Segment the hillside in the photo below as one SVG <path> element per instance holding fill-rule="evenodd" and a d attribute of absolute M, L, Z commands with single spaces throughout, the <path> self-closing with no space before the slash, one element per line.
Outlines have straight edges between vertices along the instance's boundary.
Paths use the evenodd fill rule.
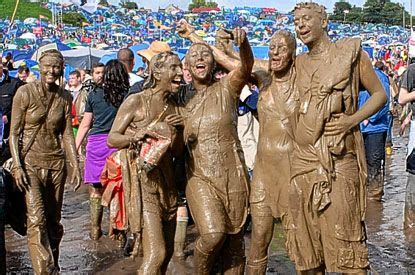
<path fill-rule="evenodd" d="M 26 0 L 20 0 L 18 8 L 15 19 L 23 20 L 29 17 L 39 18 L 39 15 L 42 15 L 51 18 L 51 12 L 48 10 L 40 6 L 40 3 L 31 3 Z M 16 1 L 17 0 L 0 0 L 0 19 L 10 18 L 13 13 Z"/>

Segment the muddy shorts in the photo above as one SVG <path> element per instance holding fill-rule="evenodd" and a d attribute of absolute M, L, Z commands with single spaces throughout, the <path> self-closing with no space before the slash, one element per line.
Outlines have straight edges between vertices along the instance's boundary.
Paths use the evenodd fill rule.
<path fill-rule="evenodd" d="M 367 269 L 369 265 L 364 222 L 361 221 L 361 209 L 359 197 L 359 192 L 363 192 L 359 182 L 357 160 L 352 158 L 336 161 L 336 176 L 332 183 L 329 197 L 331 202 L 322 211 L 316 211 L 312 203 L 318 200 L 316 193 L 317 177 L 316 171 L 296 176 L 291 180 L 289 191 L 289 209 L 291 221 L 288 226 L 287 247 L 290 258 L 295 262 L 297 270 L 310 270 L 324 265 L 327 272 L 352 273 Z"/>

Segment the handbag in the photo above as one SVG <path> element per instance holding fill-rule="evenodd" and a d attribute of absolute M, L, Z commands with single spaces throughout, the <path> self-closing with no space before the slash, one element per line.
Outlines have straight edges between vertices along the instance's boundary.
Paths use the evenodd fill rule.
<path fill-rule="evenodd" d="M 26 145 L 21 152 L 21 161 L 24 161 L 23 160 L 33 144 L 37 135 L 37 134 L 42 126 L 45 122 L 52 105 L 54 100 L 55 96 L 56 93 L 53 93 L 51 98 L 49 102 L 45 113 L 41 121 L 38 125 L 38 126 L 34 131 L 30 138 L 29 142 Z M 3 168 L 14 176 L 16 169 L 12 158 L 8 158 L 3 164 Z"/>
<path fill-rule="evenodd" d="M 415 175 L 415 147 L 411 152 L 409 156 L 406 159 L 406 171 L 413 175 Z"/>

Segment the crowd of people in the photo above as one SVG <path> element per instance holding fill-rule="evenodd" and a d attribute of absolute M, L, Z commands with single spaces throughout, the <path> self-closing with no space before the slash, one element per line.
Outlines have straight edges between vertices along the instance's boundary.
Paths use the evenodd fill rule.
<path fill-rule="evenodd" d="M 415 83 L 415 65 L 411 65 L 406 47 L 379 47 L 369 56 L 356 38 L 329 40 L 327 15 L 324 7 L 315 3 L 300 3 L 295 6 L 292 24 L 297 36 L 308 49 L 308 53 L 296 55 L 297 40 L 289 30 L 272 31 L 269 39 L 268 60 L 255 60 L 245 28 L 236 27 L 232 30 L 220 29 L 216 32 L 215 45 L 208 45 L 190 23 L 182 19 L 177 24 L 175 35 L 192 43 L 183 62 L 166 42 L 153 41 L 149 47 L 138 52 L 146 66 L 144 71 L 133 73 L 134 54 L 128 47 L 118 50 L 117 57 L 106 64 L 96 63 L 91 70 L 79 69 L 70 73 L 66 85 L 63 79 L 64 58 L 58 50 L 46 50 L 39 59 L 40 80 L 36 79 L 25 65 L 20 67 L 17 79 L 8 75 L 9 68 L 13 68 L 13 60 L 7 56 L 0 66 L 1 162 L 12 163 L 6 171 L 13 176 L 15 186 L 24 193 L 27 210 L 27 239 L 33 270 L 37 275 L 59 272 L 59 246 L 64 229 L 60 223 L 65 181 L 72 183 L 76 191 L 84 181 L 89 187 L 91 223 L 90 238 L 95 241 L 101 239 L 103 207 L 109 207 L 111 230 L 109 234 L 129 256 L 143 255 L 143 261 L 138 270 L 139 274 L 164 274 L 173 255 L 183 259 L 187 224 L 190 215 L 199 233 L 194 250 L 193 269 L 196 274 L 208 274 L 215 269 L 231 274 L 266 274 L 268 251 L 276 219 L 281 220 L 287 240 L 286 249 L 300 274 L 331 272 L 348 273 L 365 272 L 370 268 L 364 220 L 367 200 L 381 202 L 384 190 L 386 153 L 392 154 L 392 127 L 397 105 L 407 105 L 402 114 L 402 130 L 412 118 L 413 87 Z M 409 174 L 405 207 L 405 229 L 415 228 L 415 155 L 414 170 L 408 169 Z M 252 216 L 251 246 L 245 263 L 244 237 L 248 215 Z M 0 266 L 5 266 L 4 241 L 4 217 L 0 216 Z M 411 123 L 407 166 L 411 165 L 415 124 Z"/>

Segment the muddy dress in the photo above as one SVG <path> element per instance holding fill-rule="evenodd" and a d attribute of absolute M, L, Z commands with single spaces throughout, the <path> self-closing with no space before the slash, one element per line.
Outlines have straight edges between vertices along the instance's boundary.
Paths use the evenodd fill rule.
<path fill-rule="evenodd" d="M 287 215 L 288 199 L 287 193 L 290 180 L 290 157 L 294 148 L 292 142 L 293 138 L 292 119 L 297 103 L 297 99 L 294 90 L 294 73 L 292 73 L 290 80 L 280 83 L 280 88 L 273 84 L 267 87 L 260 93 L 258 102 L 259 136 L 253 179 L 251 186 L 250 202 L 251 214 L 260 217 L 268 217 L 279 218 Z"/>
<path fill-rule="evenodd" d="M 185 120 L 185 126 L 184 137 L 190 153 L 188 172 L 188 183 L 186 189 L 186 195 L 191 212 L 198 230 L 201 235 L 212 233 L 236 234 L 240 232 L 246 220 L 248 205 L 248 178 L 242 150 L 237 134 L 237 112 L 238 96 L 232 94 L 226 89 L 229 85 L 226 77 L 206 88 L 207 90 L 200 92 L 196 92 L 195 96 L 181 109 Z"/>

